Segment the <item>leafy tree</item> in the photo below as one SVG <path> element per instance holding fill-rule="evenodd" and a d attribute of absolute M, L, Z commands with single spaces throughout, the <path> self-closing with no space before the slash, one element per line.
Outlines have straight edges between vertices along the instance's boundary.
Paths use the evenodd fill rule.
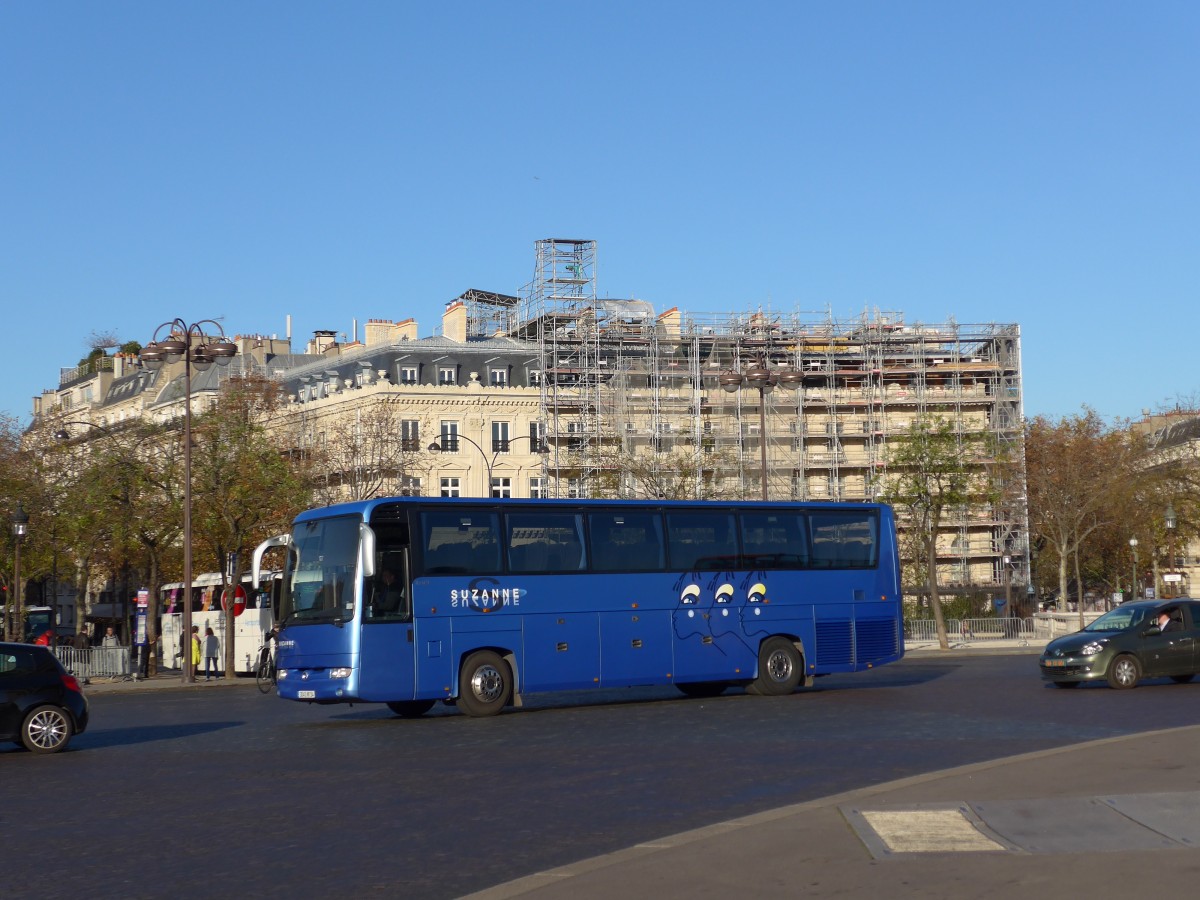
<path fill-rule="evenodd" d="M 158 617 L 157 596 L 164 554 L 177 553 L 181 519 L 182 468 L 178 457 L 180 448 L 169 432 L 146 422 L 131 422 L 112 428 L 93 426 L 66 443 L 53 438 L 54 421 L 32 428 L 26 440 L 38 450 L 45 495 L 40 532 L 45 532 L 53 552 L 46 571 L 56 585 L 65 566 L 75 589 L 80 624 L 90 613 L 89 581 L 100 571 L 120 581 L 120 597 L 128 600 L 133 583 L 148 586 L 147 637 L 150 647 L 156 646 Z"/>
<path fill-rule="evenodd" d="M 1104 535 L 1111 526 L 1123 521 L 1126 535 L 1132 519 L 1146 504 L 1132 502 L 1137 494 L 1151 485 L 1141 461 L 1145 459 L 1145 444 L 1124 427 L 1108 427 L 1093 410 L 1085 409 L 1083 413 L 1054 422 L 1044 417 L 1036 417 L 1027 424 L 1025 444 L 1031 539 L 1040 548 L 1039 569 L 1048 563 L 1056 565 L 1060 608 L 1065 610 L 1069 571 L 1076 582 L 1078 607 L 1082 615 L 1085 594 L 1084 577 L 1087 542 Z M 1107 532 L 1110 547 L 1115 536 Z"/>
<path fill-rule="evenodd" d="M 979 434 L 960 431 L 950 419 L 917 419 L 907 431 L 890 441 L 886 472 L 882 477 L 882 499 L 896 507 L 907 520 L 908 538 L 924 572 L 940 647 L 949 650 L 944 614 L 939 594 L 937 561 L 938 537 L 944 517 L 949 510 L 974 504 L 995 502 L 999 494 L 997 486 L 998 465 L 1007 461 L 999 457 L 999 450 Z"/>
<path fill-rule="evenodd" d="M 3 589 L 4 607 L 3 631 L 5 639 L 11 639 L 23 625 L 19 625 L 16 605 L 17 593 L 13 567 L 15 560 L 15 538 L 9 525 L 19 502 L 32 519 L 36 514 L 36 506 L 29 502 L 33 481 L 30 476 L 30 460 L 22 448 L 20 431 L 16 419 L 0 413 L 0 513 L 3 517 L 3 559 L 0 563 L 0 585 Z M 27 575 L 31 570 L 26 561 L 29 557 L 27 549 L 31 541 L 27 538 L 22 544 L 22 576 Z"/>
<path fill-rule="evenodd" d="M 309 503 L 309 488 L 287 459 L 272 443 L 263 422 L 269 420 L 282 399 L 279 384 L 254 376 L 232 379 L 222 393 L 216 406 L 196 419 L 193 428 L 192 530 L 194 543 L 208 553 L 216 570 L 225 573 L 227 556 L 231 553 L 244 562 L 247 552 L 263 539 L 286 528 L 292 517 Z M 225 616 L 226 676 L 235 676 L 233 652 L 234 616 Z"/>

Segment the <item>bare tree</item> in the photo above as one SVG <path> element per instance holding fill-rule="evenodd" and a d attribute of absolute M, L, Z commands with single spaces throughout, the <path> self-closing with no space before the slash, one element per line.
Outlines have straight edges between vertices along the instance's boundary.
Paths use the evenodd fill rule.
<path fill-rule="evenodd" d="M 661 451 L 622 445 L 601 447 L 595 455 L 601 473 L 596 484 L 598 495 L 610 497 L 684 499 L 733 499 L 737 493 L 725 483 L 722 474 L 735 468 L 736 460 L 732 453 L 685 446 Z"/>
<path fill-rule="evenodd" d="M 390 402 L 378 402 L 370 406 L 356 409 L 353 415 L 339 418 L 326 435 L 324 446 L 319 449 L 319 459 L 313 460 L 318 469 L 323 469 L 327 496 L 320 498 L 328 503 L 337 500 L 358 500 L 398 493 L 401 480 L 421 469 L 422 451 L 418 434 L 428 423 L 419 422 L 417 435 L 406 432 L 398 405 Z"/>

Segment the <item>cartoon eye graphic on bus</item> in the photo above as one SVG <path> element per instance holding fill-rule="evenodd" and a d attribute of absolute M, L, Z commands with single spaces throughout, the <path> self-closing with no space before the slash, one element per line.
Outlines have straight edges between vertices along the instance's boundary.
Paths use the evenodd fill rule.
<path fill-rule="evenodd" d="M 695 584 L 690 584 L 682 590 L 680 597 L 680 603 L 683 605 L 694 605 L 698 602 L 701 592 L 699 586 Z"/>
<path fill-rule="evenodd" d="M 734 594 L 734 588 L 732 584 L 728 583 L 724 583 L 717 588 L 714 595 L 715 603 L 721 605 L 730 603 Z"/>
<path fill-rule="evenodd" d="M 747 602 L 754 604 L 755 603 L 765 602 L 766 598 L 766 588 L 765 584 L 759 582 L 754 584 L 748 589 L 747 598 Z"/>

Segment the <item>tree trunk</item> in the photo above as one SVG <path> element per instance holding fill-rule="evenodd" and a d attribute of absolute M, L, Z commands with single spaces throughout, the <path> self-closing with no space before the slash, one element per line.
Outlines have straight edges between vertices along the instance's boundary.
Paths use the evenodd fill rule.
<path fill-rule="evenodd" d="M 1072 555 L 1074 574 L 1077 586 L 1077 605 L 1079 630 L 1083 630 L 1084 626 L 1084 589 L 1080 575 L 1079 560 L 1079 549 L 1077 544 Z"/>
<path fill-rule="evenodd" d="M 1065 547 L 1059 556 L 1059 582 L 1060 588 L 1058 600 L 1056 606 L 1060 612 L 1067 612 L 1067 606 L 1068 593 L 1067 582 L 1067 551 Z"/>
<path fill-rule="evenodd" d="M 928 585 L 930 602 L 934 617 L 940 650 L 950 650 L 944 615 L 938 591 L 936 557 L 936 529 L 930 534 L 926 548 L 926 552 L 928 571 Z"/>

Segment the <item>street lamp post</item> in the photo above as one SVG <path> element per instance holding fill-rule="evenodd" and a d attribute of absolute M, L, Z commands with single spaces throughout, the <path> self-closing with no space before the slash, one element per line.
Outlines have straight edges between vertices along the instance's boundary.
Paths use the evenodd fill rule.
<path fill-rule="evenodd" d="M 15 543 L 14 574 L 14 588 L 16 605 L 15 614 L 15 621 L 11 623 L 8 639 L 12 640 L 23 641 L 25 637 L 24 624 L 25 619 L 24 606 L 24 595 L 20 570 L 20 549 L 22 540 L 27 533 L 29 518 L 19 501 L 16 510 L 13 514 L 11 520 Z"/>
<path fill-rule="evenodd" d="M 191 657 L 192 587 L 191 508 L 192 503 L 191 422 L 191 371 L 206 371 L 214 361 L 221 365 L 228 365 L 237 352 L 237 346 L 227 339 L 220 325 L 212 320 L 202 320 L 190 325 L 178 318 L 158 326 L 150 343 L 141 350 L 140 357 L 147 370 L 156 371 L 165 363 L 184 362 L 184 485 L 183 540 L 184 562 L 183 584 L 184 598 L 182 618 L 183 625 L 181 679 L 186 684 L 195 680 Z M 220 336 L 215 341 L 205 336 L 204 325 L 213 325 Z M 165 328 L 168 332 L 167 338 L 159 343 L 158 337 Z"/>
<path fill-rule="evenodd" d="M 765 357 L 760 356 L 743 374 L 729 369 L 718 377 L 719 386 L 730 394 L 737 393 L 744 385 L 757 389 L 759 396 L 759 417 L 760 431 L 759 436 L 761 476 L 761 499 L 766 502 L 769 498 L 768 483 L 768 464 L 766 418 L 766 396 L 777 385 L 790 390 L 799 387 L 803 379 L 800 373 L 792 369 L 774 370 L 767 364 Z"/>
<path fill-rule="evenodd" d="M 1004 570 L 1005 602 L 1006 615 L 1012 616 L 1013 612 L 1011 604 L 1011 572 L 1010 568 L 1011 560 L 1011 556 L 1005 554 L 1002 559 Z"/>
<path fill-rule="evenodd" d="M 1164 523 L 1168 532 L 1169 558 L 1167 568 L 1167 577 L 1163 579 L 1166 586 L 1164 593 L 1169 597 L 1175 597 L 1174 582 L 1174 567 L 1175 563 L 1174 536 L 1177 522 L 1174 507 L 1169 500 L 1165 512 Z"/>
<path fill-rule="evenodd" d="M 1137 599 L 1138 591 L 1138 572 L 1137 551 L 1138 541 L 1136 537 L 1132 537 L 1129 541 L 1132 553 L 1133 564 L 1131 584 L 1131 599 Z"/>
<path fill-rule="evenodd" d="M 483 458 L 487 471 L 487 482 L 485 496 L 491 496 L 493 474 L 493 467 L 500 453 L 507 450 L 510 445 L 516 441 L 528 439 L 531 443 L 531 452 L 544 456 L 550 452 L 545 443 L 539 441 L 531 435 L 521 435 L 515 438 L 507 439 L 503 442 L 503 446 L 496 449 L 490 458 L 480 444 L 464 434 L 457 433 L 452 436 L 446 435 L 439 439 L 449 444 L 450 441 L 464 440 L 478 450 Z M 440 453 L 455 450 L 457 446 L 445 446 L 437 440 L 429 444 L 427 449 L 431 452 Z"/>

